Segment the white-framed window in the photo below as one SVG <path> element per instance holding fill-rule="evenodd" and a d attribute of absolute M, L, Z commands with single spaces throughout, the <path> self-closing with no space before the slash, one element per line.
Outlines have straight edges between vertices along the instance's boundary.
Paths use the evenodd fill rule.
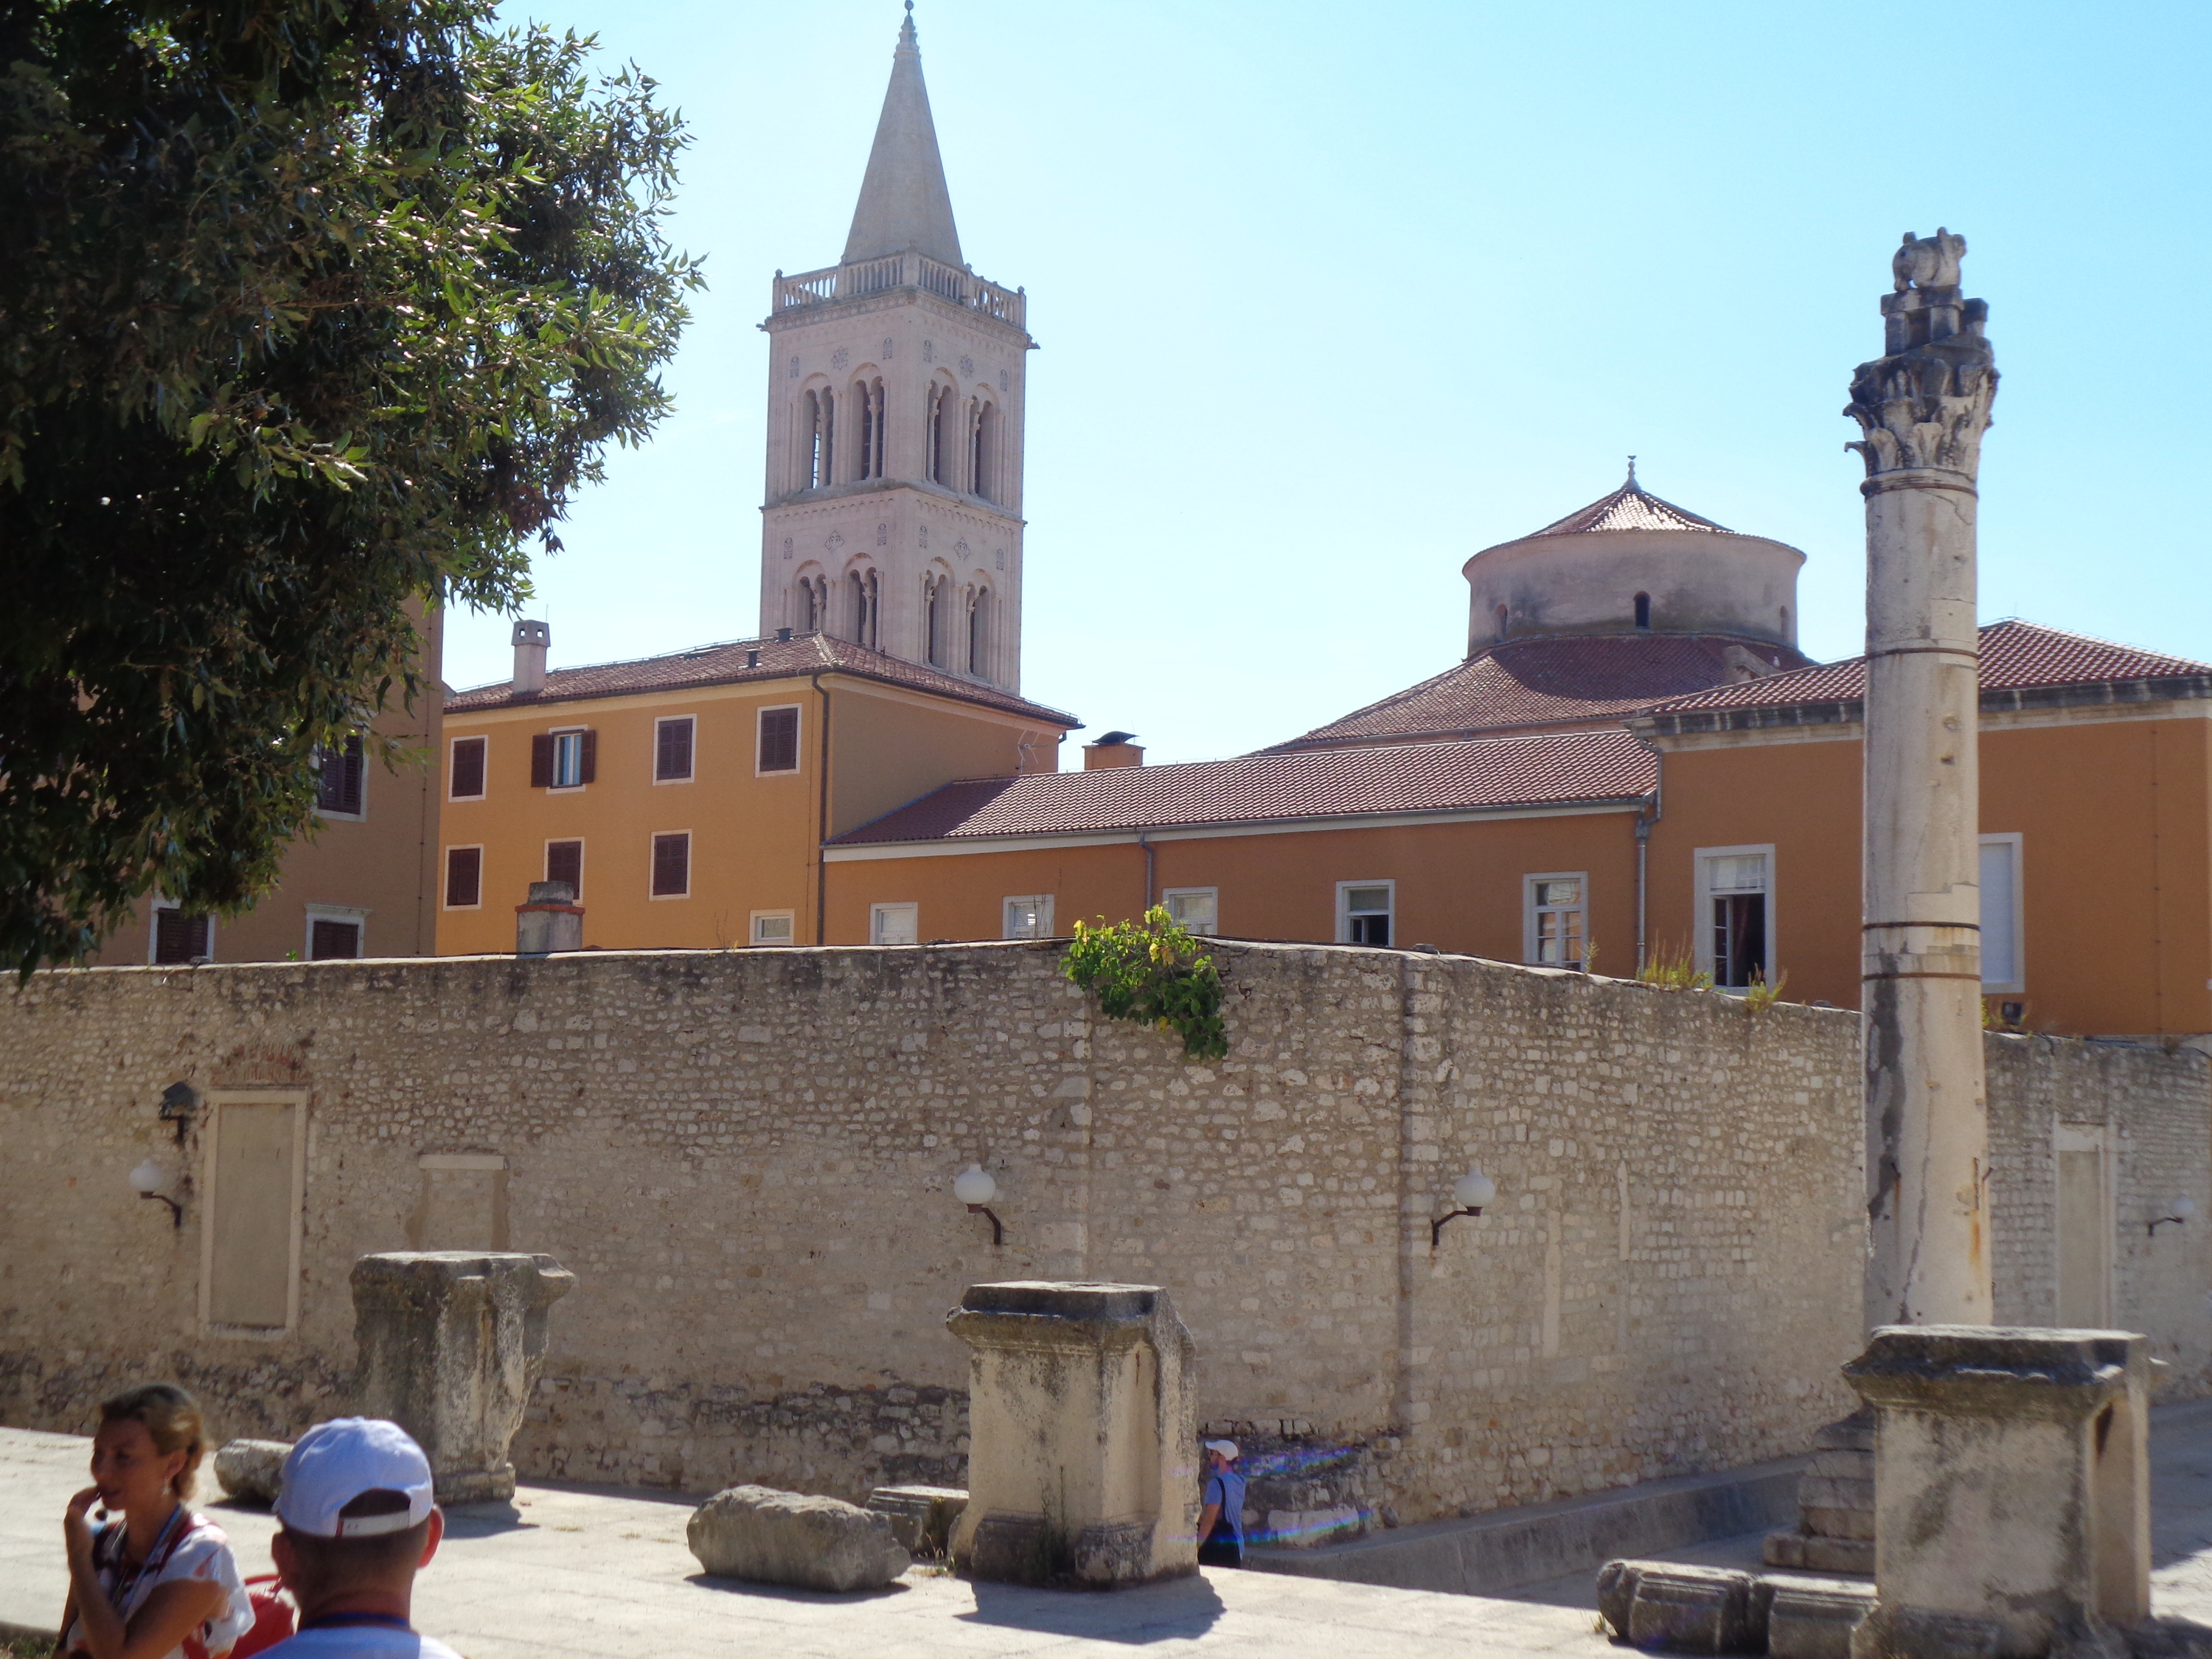
<path fill-rule="evenodd" d="M 1756 981 L 1771 982 L 1775 977 L 1774 845 L 1770 843 L 1696 849 L 1693 854 L 1695 889 L 1693 928 L 1697 969 L 1711 975 L 1717 988 L 1743 990 Z"/>
<path fill-rule="evenodd" d="M 790 910 L 750 912 L 750 940 L 757 945 L 788 945 L 794 942 L 795 913 Z"/>
<path fill-rule="evenodd" d="M 1550 872 L 1525 875 L 1523 897 L 1524 928 L 1524 961 L 1529 964 L 1581 969 L 1587 957 L 1588 872 Z"/>
<path fill-rule="evenodd" d="M 874 945 L 909 945 L 918 943 L 918 904 L 912 902 L 877 903 L 871 907 L 870 940 Z"/>
<path fill-rule="evenodd" d="M 215 927 L 211 916 L 185 911 L 176 901 L 157 898 L 153 905 L 149 939 L 149 963 L 153 965 L 177 965 L 213 959 Z"/>
<path fill-rule="evenodd" d="M 693 781 L 695 775 L 696 715 L 684 715 L 658 718 L 655 722 L 654 780 L 656 784 Z"/>
<path fill-rule="evenodd" d="M 449 846 L 445 850 L 444 908 L 449 909 L 477 909 L 482 908 L 483 847 L 480 845 Z"/>
<path fill-rule="evenodd" d="M 1002 937 L 1008 939 L 1047 939 L 1053 937 L 1053 895 L 1006 896 L 1002 902 L 1003 921 Z"/>
<path fill-rule="evenodd" d="M 757 711 L 756 775 L 798 772 L 799 769 L 800 743 L 800 710 L 798 705 L 763 708 Z"/>
<path fill-rule="evenodd" d="M 1389 879 L 1339 883 L 1336 889 L 1337 933 L 1338 942 L 1389 947 L 1394 936 L 1395 881 Z"/>
<path fill-rule="evenodd" d="M 299 1091 L 242 1091 L 210 1093 L 204 1152 L 199 1313 L 204 1328 L 218 1334 L 273 1340 L 290 1331 L 299 1322 L 307 1097 Z"/>
<path fill-rule="evenodd" d="M 689 897 L 690 891 L 691 831 L 657 832 L 652 837 L 650 896 L 654 899 Z"/>
<path fill-rule="evenodd" d="M 585 842 L 580 838 L 547 840 L 544 844 L 544 879 L 548 882 L 564 883 L 569 886 L 574 902 L 580 903 L 584 896 Z"/>
<path fill-rule="evenodd" d="M 551 734 L 551 780 L 548 787 L 554 789 L 581 788 L 586 782 L 584 763 L 586 732 L 581 730 L 558 731 Z"/>
<path fill-rule="evenodd" d="M 305 956 L 307 960 L 357 959 L 365 955 L 365 923 L 368 910 L 364 908 L 309 904 L 306 906 Z"/>
<path fill-rule="evenodd" d="M 1218 932 L 1218 889 L 1212 887 L 1165 890 L 1161 899 L 1171 919 L 1193 934 L 1212 935 Z"/>
<path fill-rule="evenodd" d="M 2022 836 L 2018 833 L 1984 834 L 1979 837 L 1980 939 L 1983 988 L 1985 994 L 2018 994 L 2025 992 Z"/>
<path fill-rule="evenodd" d="M 449 800 L 482 799 L 485 797 L 488 770 L 488 738 L 482 735 L 456 738 L 452 741 L 449 767 Z"/>
<path fill-rule="evenodd" d="M 362 735 L 354 733 L 335 746 L 319 745 L 314 752 L 317 772 L 317 811 L 319 817 L 358 820 L 365 817 L 366 759 Z"/>

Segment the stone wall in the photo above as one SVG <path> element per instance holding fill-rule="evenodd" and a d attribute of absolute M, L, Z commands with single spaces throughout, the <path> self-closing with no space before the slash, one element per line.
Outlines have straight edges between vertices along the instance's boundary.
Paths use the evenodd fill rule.
<path fill-rule="evenodd" d="M 706 1490 L 743 1479 L 852 1497 L 882 1480 L 958 1482 L 964 1468 L 964 1354 L 941 1326 L 967 1283 L 1029 1276 L 1164 1284 L 1198 1340 L 1203 1416 L 1275 1426 L 1287 1531 L 1334 1510 L 1407 1522 L 1786 1455 L 1850 1404 L 1835 1368 L 1858 1348 L 1862 1218 L 1856 1015 L 1784 1005 L 1755 1014 L 1735 1000 L 1466 959 L 1335 947 L 1225 945 L 1231 1057 L 1193 1066 L 1163 1033 L 1096 1020 L 1048 945 L 1005 945 L 109 969 L 45 975 L 0 995 L 0 1421 L 81 1431 L 102 1390 L 143 1375 L 178 1376 L 210 1401 L 219 1433 L 289 1433 L 339 1406 L 354 1355 L 346 1273 L 367 1250 L 499 1244 L 556 1255 L 580 1283 L 553 1311 L 548 1373 L 515 1455 L 526 1473 Z M 307 1113 L 298 1322 L 276 1336 L 227 1334 L 199 1322 L 206 1118 L 180 1149 L 156 1115 L 162 1089 L 181 1078 L 216 1101 L 303 1089 Z M 2022 1072 L 1996 1066 L 2011 1145 L 2092 1098 L 2211 1206 L 2203 1058 L 2044 1044 Z M 2204 1386 L 2209 1322 L 2180 1307 L 2154 1332 L 2180 1387 Z M 148 1152 L 192 1173 L 181 1230 L 125 1183 Z M 950 1196 L 952 1176 L 975 1159 L 998 1176 L 1006 1246 Z M 1499 1187 L 1489 1213 L 1430 1233 L 1457 1173 L 1479 1162 Z M 467 1208 L 451 1185 L 503 1158 L 479 1237 L 423 1236 Z M 2033 1273 L 2033 1232 L 1999 1181 L 2000 1261 Z M 2203 1282 L 2203 1220 L 2160 1231 L 2155 1249 Z"/>

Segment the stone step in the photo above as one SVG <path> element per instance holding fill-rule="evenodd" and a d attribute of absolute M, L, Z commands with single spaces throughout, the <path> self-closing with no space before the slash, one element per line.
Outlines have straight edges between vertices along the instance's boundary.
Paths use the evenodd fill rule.
<path fill-rule="evenodd" d="M 1261 1571 L 1402 1588 L 1485 1595 L 1596 1567 L 1613 1558 L 1662 1552 L 1782 1525 L 1796 1519 L 1797 1490 L 1808 1460 L 1800 1457 L 1717 1474 L 1660 1480 L 1553 1502 L 1384 1530 L 1347 1542 L 1303 1549 L 1249 1548 L 1243 1565 Z"/>
<path fill-rule="evenodd" d="M 1875 1566 L 1875 1547 L 1873 1538 L 1826 1536 L 1793 1529 L 1769 1533 L 1762 1543 L 1762 1560 L 1771 1567 L 1842 1573 L 1871 1577 Z"/>
<path fill-rule="evenodd" d="M 1873 1454 L 1855 1449 L 1824 1449 L 1816 1453 L 1808 1472 L 1813 1476 L 1871 1481 L 1875 1479 L 1875 1461 Z"/>
<path fill-rule="evenodd" d="M 1871 1509 L 1829 1509 L 1801 1507 L 1799 1528 L 1808 1535 L 1833 1538 L 1872 1540 L 1875 1535 L 1875 1516 Z"/>
<path fill-rule="evenodd" d="M 1801 1483 L 1798 1494 L 1801 1508 L 1808 1512 L 1816 1510 L 1863 1510 L 1871 1514 L 1875 1506 L 1875 1483 L 1872 1478 L 1838 1480 L 1808 1472 Z"/>

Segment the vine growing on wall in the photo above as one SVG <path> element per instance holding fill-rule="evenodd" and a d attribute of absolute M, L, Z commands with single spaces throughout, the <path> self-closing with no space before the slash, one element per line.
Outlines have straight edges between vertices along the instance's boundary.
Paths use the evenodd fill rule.
<path fill-rule="evenodd" d="M 1182 1036 L 1186 1059 L 1222 1059 L 1229 1053 L 1222 1009 L 1224 986 L 1213 959 L 1188 930 L 1174 921 L 1164 907 L 1153 906 L 1139 921 L 1088 924 L 1078 921 L 1063 962 L 1065 977 L 1097 997 L 1101 1012 L 1109 1018 L 1151 1025 Z"/>

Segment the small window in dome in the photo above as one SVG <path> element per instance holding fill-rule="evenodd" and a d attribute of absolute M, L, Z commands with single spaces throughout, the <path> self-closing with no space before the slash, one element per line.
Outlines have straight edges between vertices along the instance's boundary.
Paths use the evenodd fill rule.
<path fill-rule="evenodd" d="M 1651 598 L 1647 592 L 1639 592 L 1634 596 L 1634 613 L 1635 625 L 1638 629 L 1648 630 L 1651 625 Z"/>
<path fill-rule="evenodd" d="M 1507 635 L 1510 613 L 1507 605 L 1500 605 L 1496 608 L 1495 614 L 1497 636 L 1502 640 Z"/>

